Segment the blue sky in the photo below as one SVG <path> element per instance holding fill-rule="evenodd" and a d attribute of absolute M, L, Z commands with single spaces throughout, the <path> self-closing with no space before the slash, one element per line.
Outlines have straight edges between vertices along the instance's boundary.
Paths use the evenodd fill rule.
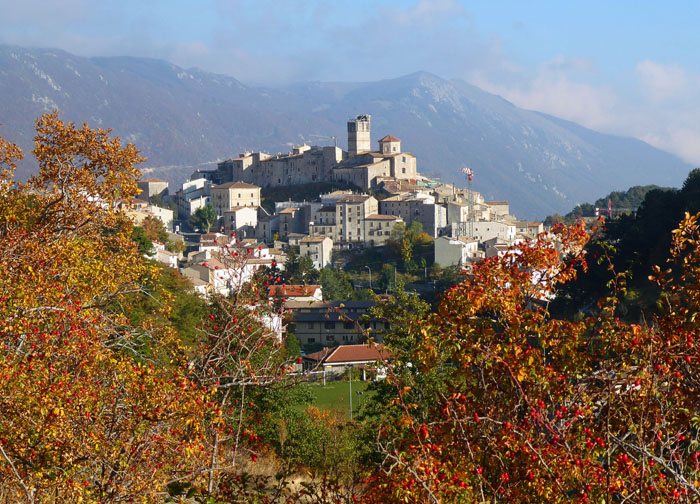
<path fill-rule="evenodd" d="M 396 77 L 424 69 L 445 78 L 460 78 L 500 95 L 519 106 L 546 112 L 602 131 L 637 137 L 700 166 L 700 62 L 696 53 L 700 43 L 700 3 L 688 0 L 671 2 L 617 0 L 577 2 L 524 0 L 483 1 L 439 0 L 129 0 L 60 0 L 0 0 L 0 42 L 29 46 L 57 47 L 82 56 L 130 55 L 163 58 L 179 65 L 232 75 L 245 83 L 274 85 L 307 80 L 344 81 L 368 81 Z"/>

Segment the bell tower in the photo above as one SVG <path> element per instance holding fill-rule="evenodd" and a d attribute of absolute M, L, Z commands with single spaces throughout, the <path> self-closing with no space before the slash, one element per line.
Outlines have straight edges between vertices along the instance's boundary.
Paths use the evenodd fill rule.
<path fill-rule="evenodd" d="M 362 114 L 353 119 L 349 120 L 347 124 L 348 136 L 348 153 L 349 157 L 353 157 L 361 153 L 371 151 L 370 128 L 370 124 L 371 116 L 368 114 Z"/>

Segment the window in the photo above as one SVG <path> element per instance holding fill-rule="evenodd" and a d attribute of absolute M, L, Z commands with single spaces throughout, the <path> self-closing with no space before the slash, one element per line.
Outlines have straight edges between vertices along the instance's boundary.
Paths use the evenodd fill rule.
<path fill-rule="evenodd" d="M 328 329 L 335 329 L 335 322 L 325 322 L 325 328 Z"/>
<path fill-rule="evenodd" d="M 390 323 L 388 322 L 384 322 L 384 329 L 388 330 L 390 327 Z"/>
<path fill-rule="evenodd" d="M 327 335 L 326 337 L 327 341 L 334 341 L 334 335 Z"/>
<path fill-rule="evenodd" d="M 395 145 L 392 149 L 393 152 L 396 152 L 396 148 Z"/>
<path fill-rule="evenodd" d="M 315 343 L 315 338 L 307 338 L 307 343 Z"/>
<path fill-rule="evenodd" d="M 405 166 L 403 169 L 402 167 L 402 173 L 405 174 L 406 172 Z"/>
<path fill-rule="evenodd" d="M 238 194 L 238 198 L 240 199 L 241 198 L 241 194 L 239 192 Z"/>
<path fill-rule="evenodd" d="M 309 329 L 313 329 L 314 327 L 314 322 L 308 322 L 307 325 Z"/>
<path fill-rule="evenodd" d="M 344 322 L 344 329 L 353 329 L 354 327 L 354 323 L 352 322 Z"/>
<path fill-rule="evenodd" d="M 402 156 L 402 162 L 406 162 L 406 156 Z"/>

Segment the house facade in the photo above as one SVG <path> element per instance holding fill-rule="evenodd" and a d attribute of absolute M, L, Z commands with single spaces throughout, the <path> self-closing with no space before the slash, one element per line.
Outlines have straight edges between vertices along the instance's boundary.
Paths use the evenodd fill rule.
<path fill-rule="evenodd" d="M 385 246 L 387 241 L 390 237 L 393 229 L 396 224 L 403 221 L 399 216 L 373 214 L 366 217 L 363 222 L 364 227 L 363 234 L 365 246 L 374 247 L 378 247 Z"/>
<path fill-rule="evenodd" d="M 435 239 L 434 243 L 435 263 L 442 267 L 463 266 L 469 262 L 476 260 L 483 255 L 479 253 L 478 241 L 463 237 L 454 238 L 442 236 Z"/>
<path fill-rule="evenodd" d="M 331 265 L 333 241 L 329 236 L 308 236 L 303 238 L 299 242 L 300 252 L 300 256 L 305 257 L 309 257 L 313 262 L 315 268 L 319 270 L 327 266 Z"/>
<path fill-rule="evenodd" d="M 258 207 L 260 204 L 260 187 L 243 182 L 230 182 L 211 187 L 211 201 L 216 213 L 219 218 L 223 217 L 225 211 L 231 210 L 232 208 L 241 206 Z"/>

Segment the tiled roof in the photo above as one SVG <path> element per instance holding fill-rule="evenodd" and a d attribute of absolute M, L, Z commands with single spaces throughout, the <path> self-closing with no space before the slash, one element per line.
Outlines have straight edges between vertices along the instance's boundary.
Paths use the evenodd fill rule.
<path fill-rule="evenodd" d="M 301 243 L 319 243 L 323 242 L 326 238 L 325 236 L 309 236 L 300 240 Z"/>
<path fill-rule="evenodd" d="M 281 215 L 282 214 L 292 214 L 300 210 L 298 209 L 300 208 L 293 207 L 289 207 L 291 208 L 286 208 L 278 213 Z"/>
<path fill-rule="evenodd" d="M 257 212 L 257 208 L 252 206 L 234 206 L 227 210 L 224 210 L 224 213 L 228 213 L 235 212 L 239 211 L 243 209 L 249 209 Z"/>
<path fill-rule="evenodd" d="M 369 196 L 365 195 L 350 195 L 342 198 L 338 200 L 338 203 L 361 203 L 369 199 Z"/>
<path fill-rule="evenodd" d="M 384 349 L 383 345 L 377 344 L 367 345 L 361 344 L 359 345 L 341 345 L 334 348 L 325 348 L 318 352 L 305 356 L 305 359 L 313 360 L 320 363 L 333 364 L 359 362 L 369 362 L 378 360 L 391 358 L 391 353 Z"/>
<path fill-rule="evenodd" d="M 365 220 L 387 220 L 385 221 L 394 220 L 399 220 L 400 218 L 401 217 L 390 215 L 386 215 L 374 214 L 366 217 L 365 216 Z"/>
<path fill-rule="evenodd" d="M 380 139 L 379 141 L 380 143 L 387 142 L 400 142 L 401 140 L 391 135 L 386 135 L 386 136 Z"/>
<path fill-rule="evenodd" d="M 241 189 L 259 189 L 261 187 L 250 184 L 243 182 L 229 182 L 213 187 L 213 189 L 228 189 L 232 188 Z"/>

